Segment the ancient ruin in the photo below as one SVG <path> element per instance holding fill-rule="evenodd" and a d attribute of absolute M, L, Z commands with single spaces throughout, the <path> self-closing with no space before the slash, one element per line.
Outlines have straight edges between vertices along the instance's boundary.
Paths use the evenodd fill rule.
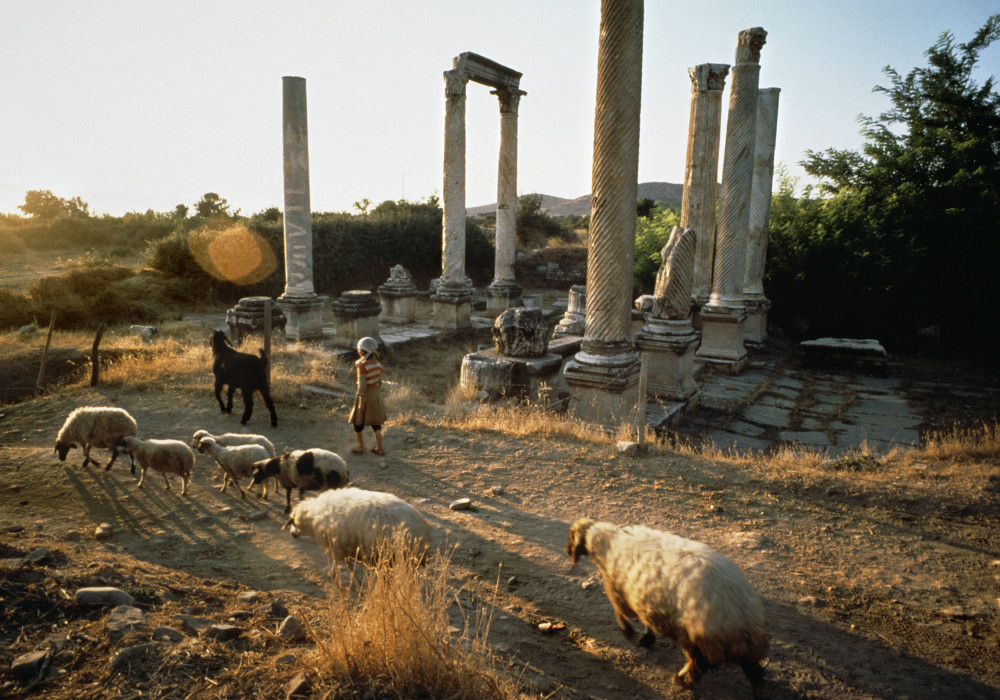
<path fill-rule="evenodd" d="M 375 294 L 365 290 L 350 290 L 342 293 L 338 299 L 330 305 L 335 319 L 335 334 L 334 343 L 337 347 L 354 350 L 359 339 L 367 336 L 379 340 L 379 316 L 381 312 L 381 306 Z"/>
<path fill-rule="evenodd" d="M 382 309 L 380 320 L 387 323 L 402 324 L 412 323 L 416 316 L 416 301 L 418 297 L 418 291 L 408 270 L 401 265 L 396 265 L 390 271 L 390 276 L 383 284 L 378 287 L 378 294 Z"/>

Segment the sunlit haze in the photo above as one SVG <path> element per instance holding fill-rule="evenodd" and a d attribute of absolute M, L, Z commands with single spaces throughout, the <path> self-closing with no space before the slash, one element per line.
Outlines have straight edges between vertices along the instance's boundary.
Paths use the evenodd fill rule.
<path fill-rule="evenodd" d="M 282 75 L 302 76 L 307 82 L 312 211 L 349 211 L 358 200 L 423 199 L 441 192 L 445 100 L 443 73 L 457 54 L 471 50 L 523 73 L 519 123 L 518 190 L 572 198 L 590 192 L 600 0 L 351 1 L 96 1 L 3 0 L 0 5 L 0 211 L 16 214 L 27 190 L 46 189 L 63 198 L 82 197 L 93 214 L 172 209 L 178 204 L 193 205 L 206 192 L 217 192 L 245 215 L 283 204 L 282 157 Z M 860 148 L 858 114 L 877 116 L 889 103 L 871 88 L 890 83 L 882 70 L 888 64 L 902 73 L 926 64 L 924 53 L 945 30 L 966 42 L 998 6 L 983 0 L 877 0 L 828 2 L 723 0 L 706 2 L 646 0 L 639 180 L 682 183 L 690 98 L 688 67 L 701 63 L 733 63 L 737 32 L 760 25 L 769 33 L 761 55 L 760 87 L 781 87 L 776 158 L 798 176 L 806 149 Z M 498 101 L 485 86 L 469 83 L 467 105 L 467 206 L 495 202 L 499 131 Z M 1000 45 L 983 52 L 978 80 L 1000 72 Z"/>

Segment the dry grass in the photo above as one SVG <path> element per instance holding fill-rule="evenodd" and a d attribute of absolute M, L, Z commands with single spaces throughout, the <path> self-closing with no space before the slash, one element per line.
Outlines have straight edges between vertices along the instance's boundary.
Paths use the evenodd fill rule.
<path fill-rule="evenodd" d="M 498 664 L 486 642 L 491 620 L 484 615 L 473 621 L 463 617 L 461 630 L 450 622 L 449 608 L 462 612 L 457 593 L 449 587 L 449 558 L 439 553 L 424 568 L 408 554 L 403 536 L 398 536 L 383 543 L 376 565 L 356 575 L 345 575 L 343 566 L 334 570 L 332 590 L 320 626 L 312 630 L 316 645 L 313 662 L 331 698 L 413 698 L 502 699 L 519 697 L 517 682 L 498 671 Z"/>

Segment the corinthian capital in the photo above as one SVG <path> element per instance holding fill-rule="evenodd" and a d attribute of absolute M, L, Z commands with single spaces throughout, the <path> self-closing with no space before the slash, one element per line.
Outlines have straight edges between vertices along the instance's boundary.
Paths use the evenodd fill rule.
<path fill-rule="evenodd" d="M 492 91 L 491 94 L 497 95 L 499 101 L 501 114 L 517 114 L 519 105 L 520 98 L 528 93 L 522 91 L 515 87 L 507 86 L 509 87 L 502 87 Z"/>
<path fill-rule="evenodd" d="M 721 92 L 724 88 L 725 84 L 725 80 L 728 74 L 730 66 L 727 64 L 719 64 L 707 63 L 698 65 L 688 69 L 689 76 L 691 80 L 692 93 L 715 91 Z"/>
<path fill-rule="evenodd" d="M 464 71 L 456 70 L 450 70 L 443 73 L 446 84 L 446 97 L 456 97 L 465 96 L 466 92 L 466 86 L 469 80 L 469 76 Z"/>
<path fill-rule="evenodd" d="M 767 33 L 761 26 L 741 31 L 738 36 L 735 63 L 759 63 L 761 50 L 766 42 Z"/>

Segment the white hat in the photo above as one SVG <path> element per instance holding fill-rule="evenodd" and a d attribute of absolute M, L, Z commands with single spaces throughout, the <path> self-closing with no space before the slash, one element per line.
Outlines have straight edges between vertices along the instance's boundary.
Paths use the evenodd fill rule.
<path fill-rule="evenodd" d="M 357 342 L 357 350 L 367 355 L 373 354 L 378 351 L 378 341 L 371 337 L 363 337 Z"/>

